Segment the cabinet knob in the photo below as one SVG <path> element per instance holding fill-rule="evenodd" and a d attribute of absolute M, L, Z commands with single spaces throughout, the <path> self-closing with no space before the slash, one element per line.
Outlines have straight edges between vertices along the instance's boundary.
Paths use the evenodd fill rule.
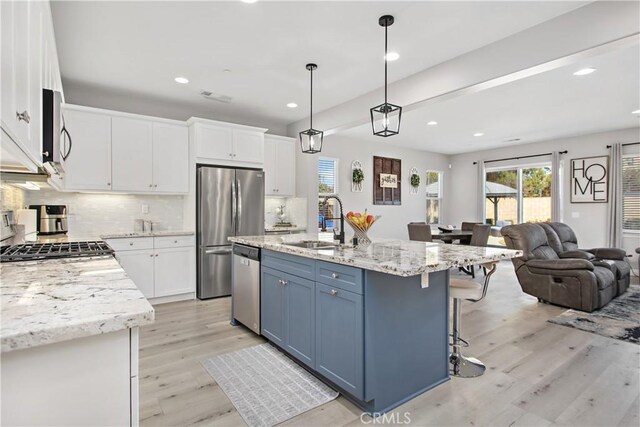
<path fill-rule="evenodd" d="M 336 279 L 340 276 L 336 273 L 332 273 L 331 276 L 333 279 Z"/>
<path fill-rule="evenodd" d="M 154 184 L 154 188 L 158 187 L 157 186 L 157 184 Z"/>
<path fill-rule="evenodd" d="M 156 258 L 158 255 L 159 254 L 156 254 Z"/>
<path fill-rule="evenodd" d="M 155 254 L 150 254 L 150 257 L 153 257 L 154 255 Z"/>
<path fill-rule="evenodd" d="M 149 184 L 150 189 L 152 186 L 153 188 L 153 184 Z"/>
<path fill-rule="evenodd" d="M 21 113 L 20 112 L 16 112 L 16 114 L 18 121 L 23 121 L 27 123 L 28 125 L 30 122 L 30 118 L 29 114 L 27 110 L 26 110 Z"/>
<path fill-rule="evenodd" d="M 330 294 L 333 296 L 337 295 L 338 291 L 335 289 L 331 289 Z"/>
<path fill-rule="evenodd" d="M 281 279 L 279 279 L 278 282 L 282 285 L 287 285 L 288 283 L 288 281 Z"/>
<path fill-rule="evenodd" d="M 111 183 L 109 182 L 108 181 L 107 186 L 111 186 Z"/>
<path fill-rule="evenodd" d="M 134 243 L 132 242 L 130 242 L 130 246 L 133 246 Z"/>
<path fill-rule="evenodd" d="M 174 243 L 176 244 L 179 242 L 176 240 L 174 240 Z"/>

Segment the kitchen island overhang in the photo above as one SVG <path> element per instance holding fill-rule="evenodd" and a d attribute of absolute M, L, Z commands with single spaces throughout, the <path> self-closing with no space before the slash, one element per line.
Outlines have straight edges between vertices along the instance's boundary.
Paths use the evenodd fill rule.
<path fill-rule="evenodd" d="M 343 393 L 356 404 L 371 414 L 384 413 L 449 379 L 449 268 L 490 262 L 520 256 L 520 252 L 497 248 L 461 247 L 452 245 L 396 240 L 375 240 L 366 247 L 339 246 L 322 249 L 313 249 L 290 246 L 294 242 L 327 240 L 315 234 L 284 236 L 247 236 L 230 238 L 232 242 L 261 248 L 261 334 L 311 372 Z"/>

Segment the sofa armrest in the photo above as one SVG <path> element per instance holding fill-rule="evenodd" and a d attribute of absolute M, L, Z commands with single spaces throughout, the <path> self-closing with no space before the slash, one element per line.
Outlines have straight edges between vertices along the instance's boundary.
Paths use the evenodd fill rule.
<path fill-rule="evenodd" d="M 559 257 L 563 259 L 570 258 L 583 259 L 588 260 L 592 260 L 596 258 L 594 254 L 591 253 L 584 250 L 573 250 L 571 251 L 566 251 L 559 254 Z"/>
<path fill-rule="evenodd" d="M 586 250 L 595 255 L 596 258 L 618 260 L 624 260 L 626 256 L 625 250 L 617 248 L 595 248 L 591 249 Z"/>
<path fill-rule="evenodd" d="M 593 270 L 594 268 L 593 264 L 587 260 L 572 258 L 570 259 L 534 259 L 526 262 L 527 267 L 540 270 Z"/>

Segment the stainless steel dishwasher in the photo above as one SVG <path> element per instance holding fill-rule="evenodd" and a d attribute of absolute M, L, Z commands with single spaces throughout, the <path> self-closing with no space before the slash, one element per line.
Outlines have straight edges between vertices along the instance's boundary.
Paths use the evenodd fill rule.
<path fill-rule="evenodd" d="M 231 323 L 235 324 L 236 321 L 241 323 L 258 334 L 260 334 L 260 249 L 253 247 L 237 244 L 233 244 L 232 294 L 232 316 Z"/>

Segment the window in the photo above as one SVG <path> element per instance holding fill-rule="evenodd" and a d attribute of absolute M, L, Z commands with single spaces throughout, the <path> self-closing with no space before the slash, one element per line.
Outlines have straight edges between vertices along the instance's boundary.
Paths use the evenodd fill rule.
<path fill-rule="evenodd" d="M 626 230 L 640 231 L 640 155 L 634 154 L 623 156 L 622 163 L 623 211 L 623 229 Z"/>
<path fill-rule="evenodd" d="M 432 171 L 427 171 L 426 176 L 426 222 L 429 224 L 438 224 L 440 221 L 441 212 L 440 211 L 442 203 L 442 172 Z"/>
<path fill-rule="evenodd" d="M 334 223 L 333 219 L 339 215 L 337 203 L 334 199 L 329 200 L 327 204 L 323 206 L 324 197 L 330 195 L 336 195 L 338 192 L 338 159 L 319 158 L 317 166 L 318 172 L 318 228 L 322 229 L 324 224 L 327 229 L 334 229 Z"/>

